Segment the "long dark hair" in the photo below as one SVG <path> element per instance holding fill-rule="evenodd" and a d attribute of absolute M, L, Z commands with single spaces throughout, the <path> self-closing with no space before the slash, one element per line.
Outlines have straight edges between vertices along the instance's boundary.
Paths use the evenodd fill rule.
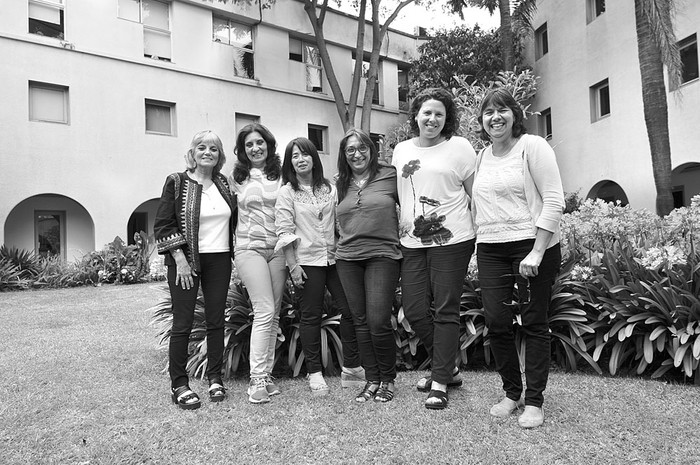
<path fill-rule="evenodd" d="M 281 174 L 281 161 L 279 156 L 276 152 L 277 148 L 277 144 L 275 139 L 271 132 L 264 126 L 258 123 L 252 123 L 243 127 L 239 132 L 236 139 L 236 146 L 234 150 L 237 160 L 233 173 L 234 180 L 239 184 L 243 182 L 249 177 L 252 166 L 252 162 L 249 160 L 245 150 L 245 140 L 248 135 L 254 132 L 258 132 L 266 142 L 267 148 L 267 156 L 263 170 L 268 180 L 276 180 L 280 178 Z"/>
<path fill-rule="evenodd" d="M 524 114 L 521 107 L 509 91 L 505 88 L 499 87 L 488 92 L 481 102 L 480 108 L 478 116 L 478 121 L 481 126 L 480 136 L 482 140 L 491 141 L 491 138 L 483 126 L 483 114 L 486 108 L 490 105 L 497 107 L 508 107 L 512 111 L 514 118 L 512 129 L 512 136 L 516 138 L 527 132 L 524 123 Z"/>
<path fill-rule="evenodd" d="M 424 102 L 431 100 L 436 100 L 440 102 L 444 105 L 446 112 L 445 123 L 440 135 L 448 139 L 458 132 L 459 126 L 459 116 L 457 107 L 454 102 L 452 94 L 447 90 L 440 88 L 429 88 L 422 91 L 412 100 L 409 115 L 409 122 L 412 133 L 416 136 L 420 135 L 419 129 L 416 118 Z"/>
<path fill-rule="evenodd" d="M 377 149 L 370 137 L 368 133 L 361 129 L 353 128 L 346 132 L 340 143 L 337 165 L 338 169 L 338 178 L 336 182 L 336 186 L 338 193 L 338 201 L 341 202 L 346 195 L 352 178 L 352 171 L 346 159 L 345 151 L 349 138 L 353 136 L 357 137 L 361 143 L 369 147 L 370 160 L 368 168 L 370 174 L 367 183 L 371 182 L 376 176 L 379 171 L 379 158 Z"/>
<path fill-rule="evenodd" d="M 314 192 L 324 186 L 330 189 L 330 183 L 324 176 L 322 163 L 316 147 L 309 139 L 302 137 L 298 137 L 289 142 L 286 147 L 284 159 L 282 165 L 282 175 L 283 183 L 290 183 L 296 192 L 300 189 L 297 175 L 292 164 L 292 152 L 295 145 L 302 152 L 311 156 L 312 162 L 312 189 Z"/>

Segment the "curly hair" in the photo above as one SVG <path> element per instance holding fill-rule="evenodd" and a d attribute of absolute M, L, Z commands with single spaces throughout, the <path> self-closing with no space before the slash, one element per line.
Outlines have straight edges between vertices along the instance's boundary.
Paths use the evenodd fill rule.
<path fill-rule="evenodd" d="M 281 176 L 281 161 L 279 156 L 276 152 L 277 146 L 276 140 L 270 131 L 264 126 L 258 123 L 252 123 L 243 127 L 239 132 L 236 139 L 236 146 L 234 150 L 237 160 L 233 173 L 234 180 L 239 184 L 243 182 L 249 177 L 252 164 L 246 153 L 245 146 L 245 140 L 247 136 L 254 132 L 258 132 L 265 141 L 267 146 L 267 157 L 265 161 L 265 166 L 263 170 L 268 180 L 278 180 Z"/>
<path fill-rule="evenodd" d="M 446 113 L 445 124 L 440 134 L 448 140 L 459 131 L 459 113 L 451 93 L 445 89 L 439 88 L 429 88 L 420 92 L 413 100 L 410 108 L 408 120 L 411 128 L 412 133 L 416 136 L 420 135 L 418 124 L 416 118 L 419 113 L 423 103 L 429 100 L 436 100 L 440 102 L 445 106 Z"/>
<path fill-rule="evenodd" d="M 185 155 L 186 171 L 193 172 L 196 168 L 196 162 L 194 158 L 194 153 L 196 149 L 204 140 L 208 138 L 212 140 L 218 151 L 218 159 L 217 163 L 213 169 L 213 176 L 220 173 L 226 161 L 226 157 L 224 152 L 223 143 L 217 134 L 210 130 L 203 130 L 194 135 L 189 148 Z"/>
<path fill-rule="evenodd" d="M 345 151 L 349 138 L 353 136 L 357 137 L 361 143 L 369 147 L 370 160 L 368 168 L 369 174 L 368 182 L 371 182 L 376 176 L 379 171 L 379 156 L 377 148 L 367 132 L 361 129 L 351 128 L 340 141 L 338 158 L 337 163 L 338 173 L 338 177 L 336 181 L 336 186 L 338 194 L 338 201 L 341 202 L 346 195 L 353 175 L 352 171 L 347 161 Z"/>
<path fill-rule="evenodd" d="M 478 116 L 478 121 L 481 126 L 480 136 L 482 140 L 491 141 L 491 137 L 486 131 L 483 125 L 483 114 L 488 106 L 493 106 L 497 108 L 507 107 L 513 112 L 513 117 L 512 136 L 516 138 L 527 132 L 524 123 L 524 113 L 520 105 L 506 88 L 500 87 L 488 92 L 482 100 Z"/>

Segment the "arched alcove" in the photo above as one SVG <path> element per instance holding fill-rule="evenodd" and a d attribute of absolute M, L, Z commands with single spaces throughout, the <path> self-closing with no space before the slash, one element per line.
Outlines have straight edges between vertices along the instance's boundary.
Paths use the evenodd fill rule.
<path fill-rule="evenodd" d="M 590 190 L 587 195 L 587 198 L 594 199 L 599 198 L 607 202 L 616 202 L 619 200 L 623 206 L 628 204 L 629 202 L 626 194 L 620 185 L 613 181 L 609 180 L 604 180 L 595 184 Z"/>

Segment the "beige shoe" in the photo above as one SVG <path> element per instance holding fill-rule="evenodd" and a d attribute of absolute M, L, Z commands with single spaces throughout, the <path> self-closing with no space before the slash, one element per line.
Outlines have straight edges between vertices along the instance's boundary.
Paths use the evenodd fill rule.
<path fill-rule="evenodd" d="M 492 406 L 490 410 L 490 414 L 495 417 L 501 418 L 505 418 L 511 415 L 517 409 L 523 405 L 521 401 L 516 402 L 506 397 L 498 403 Z"/>
<path fill-rule="evenodd" d="M 309 387 L 313 396 L 316 397 L 325 396 L 329 394 L 330 389 L 325 380 L 320 372 L 307 375 L 309 383 Z"/>
<path fill-rule="evenodd" d="M 519 425 L 524 428 L 534 428 L 538 427 L 542 425 L 544 421 L 544 417 L 543 408 L 540 408 L 532 406 L 525 406 L 524 412 L 519 416 L 518 421 Z"/>

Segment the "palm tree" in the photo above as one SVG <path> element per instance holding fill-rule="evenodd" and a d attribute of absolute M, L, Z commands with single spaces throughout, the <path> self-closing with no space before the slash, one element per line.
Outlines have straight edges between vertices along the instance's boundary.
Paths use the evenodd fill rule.
<path fill-rule="evenodd" d="M 515 65 L 515 60 L 514 47 L 517 40 L 528 35 L 532 30 L 532 22 L 533 16 L 536 10 L 536 0 L 448 0 L 448 4 L 452 12 L 458 13 L 463 20 L 463 8 L 469 6 L 474 6 L 487 9 L 493 15 L 497 8 L 500 16 L 500 37 L 504 70 L 509 71 L 514 69 Z"/>
<path fill-rule="evenodd" d="M 674 9 L 674 0 L 635 0 L 635 11 L 636 29 L 642 88 L 642 96 L 645 122 L 650 146 L 653 173 L 657 195 L 656 202 L 656 213 L 662 216 L 667 214 L 674 208 L 671 179 L 671 155 L 668 122 L 668 109 L 664 79 L 664 64 L 668 67 L 670 84 L 672 88 L 676 87 L 679 81 L 682 66 L 673 27 L 672 16 Z"/>

